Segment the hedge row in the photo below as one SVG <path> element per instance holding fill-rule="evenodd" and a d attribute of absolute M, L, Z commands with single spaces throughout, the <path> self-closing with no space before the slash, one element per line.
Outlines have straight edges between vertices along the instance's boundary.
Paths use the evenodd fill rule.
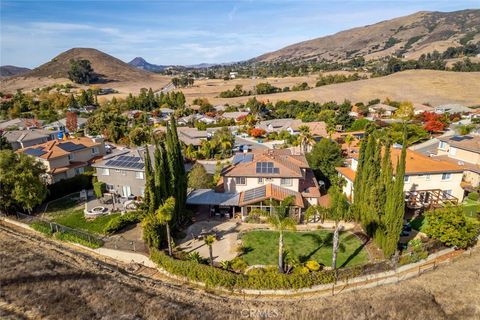
<path fill-rule="evenodd" d="M 104 229 L 104 233 L 109 234 L 111 234 L 120 230 L 131 224 L 139 222 L 141 219 L 141 212 L 133 211 L 132 212 L 128 212 L 122 215 L 120 215 L 110 220 L 107 224 Z"/>
<path fill-rule="evenodd" d="M 239 274 L 206 265 L 200 264 L 194 261 L 175 259 L 156 249 L 151 249 L 151 258 L 158 266 L 175 275 L 185 277 L 193 281 L 202 282 L 208 287 L 221 287 L 229 289 L 255 289 L 259 290 L 300 289 L 334 282 L 335 276 L 333 271 L 312 272 L 307 274 L 281 274 L 276 271 L 266 272 L 260 275 L 251 274 Z"/>
<path fill-rule="evenodd" d="M 90 240 L 84 238 L 73 232 L 66 231 L 53 233 L 49 223 L 44 221 L 35 221 L 30 225 L 33 229 L 42 233 L 48 236 L 52 236 L 52 234 L 56 238 L 60 240 L 65 241 L 76 243 L 95 249 L 100 247 L 103 245 L 103 241 L 93 236 L 91 236 Z"/>

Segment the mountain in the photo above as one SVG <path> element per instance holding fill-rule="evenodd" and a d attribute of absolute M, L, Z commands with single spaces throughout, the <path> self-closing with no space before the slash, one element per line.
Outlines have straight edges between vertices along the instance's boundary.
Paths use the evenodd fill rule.
<path fill-rule="evenodd" d="M 68 78 L 68 74 L 71 59 L 85 59 L 89 60 L 93 69 L 99 76 L 102 82 L 111 82 L 126 81 L 145 80 L 153 75 L 149 72 L 138 69 L 116 58 L 96 49 L 88 48 L 73 48 L 60 54 L 48 62 L 22 75 L 23 78 L 30 78 L 34 77 L 41 78 Z"/>
<path fill-rule="evenodd" d="M 129 65 L 137 68 L 140 69 L 152 72 L 160 72 L 166 69 L 169 66 L 157 65 L 149 63 L 144 59 L 141 57 L 136 57 L 128 63 Z"/>
<path fill-rule="evenodd" d="M 252 60 L 260 62 L 303 61 L 313 59 L 331 61 L 341 61 L 361 56 L 368 60 L 394 55 L 399 55 L 407 58 L 416 59 L 422 54 L 437 50 L 441 52 L 452 46 L 458 46 L 467 42 L 475 43 L 480 41 L 480 9 L 451 12 L 419 12 L 414 14 L 344 31 L 331 35 L 306 41 L 291 45 L 279 50 L 262 55 Z"/>
<path fill-rule="evenodd" d="M 27 68 L 14 66 L 10 65 L 3 65 L 5 66 L 0 66 L 0 77 L 4 78 L 23 74 L 31 70 L 32 69 Z"/>

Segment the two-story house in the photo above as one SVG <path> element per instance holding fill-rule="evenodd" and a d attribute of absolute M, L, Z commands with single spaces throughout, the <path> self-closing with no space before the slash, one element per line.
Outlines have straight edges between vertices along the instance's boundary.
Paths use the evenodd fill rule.
<path fill-rule="evenodd" d="M 121 197 L 139 196 L 143 196 L 145 188 L 144 163 L 145 148 L 139 148 L 137 149 L 128 149 L 120 150 L 112 154 L 107 155 L 101 160 L 92 165 L 96 170 L 96 174 L 98 181 L 105 183 L 107 191 L 123 196 Z"/>
<path fill-rule="evenodd" d="M 234 211 L 238 208 L 244 218 L 254 209 L 270 210 L 269 200 L 281 201 L 290 196 L 294 199 L 291 213 L 300 217 L 302 210 L 310 205 L 320 204 L 321 195 L 319 185 L 304 155 L 294 153 L 289 149 L 281 149 L 279 150 L 256 150 L 251 153 L 240 153 L 235 156 L 231 164 L 222 171 L 221 178 L 217 191 L 211 190 L 195 190 L 188 197 L 187 204 L 230 207 Z"/>
<path fill-rule="evenodd" d="M 466 190 L 480 187 L 480 135 L 469 134 L 471 135 L 439 137 L 440 141 L 438 145 L 436 158 L 452 163 L 455 163 L 464 169 L 464 181 Z"/>
<path fill-rule="evenodd" d="M 432 200 L 433 196 L 442 198 L 435 201 L 450 200 L 462 201 L 464 196 L 464 192 L 461 185 L 463 174 L 463 168 L 456 164 L 438 159 L 434 157 L 429 157 L 411 150 L 407 149 L 406 160 L 406 168 L 404 182 L 404 190 L 406 194 L 414 196 L 421 195 L 424 202 Z M 353 197 L 354 193 L 354 183 L 358 166 L 358 153 L 356 154 L 349 154 L 345 167 L 337 167 L 336 169 L 340 177 L 344 178 L 346 182 L 343 188 L 343 191 L 351 201 L 354 201 Z M 401 153 L 401 148 L 392 148 L 391 153 L 391 159 L 394 169 L 396 166 Z"/>
<path fill-rule="evenodd" d="M 24 130 L 18 130 L 6 131 L 2 133 L 2 136 L 11 144 L 12 150 L 16 150 L 29 147 L 49 141 L 56 139 L 58 131 L 53 131 L 41 129 L 28 129 Z"/>
<path fill-rule="evenodd" d="M 77 138 L 72 138 L 64 140 L 54 140 L 28 148 L 24 148 L 17 151 L 31 156 L 43 163 L 47 170 L 47 182 L 54 183 L 64 179 L 71 178 L 84 172 L 86 168 L 91 165 L 94 161 L 105 155 L 105 147 L 103 139 L 99 138 L 94 138 L 81 137 Z"/>

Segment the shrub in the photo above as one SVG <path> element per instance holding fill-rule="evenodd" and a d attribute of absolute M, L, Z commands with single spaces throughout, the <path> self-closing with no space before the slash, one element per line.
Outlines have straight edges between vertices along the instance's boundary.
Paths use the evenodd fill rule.
<path fill-rule="evenodd" d="M 57 232 L 53 235 L 58 239 L 64 241 L 76 243 L 83 245 L 87 247 L 95 249 L 100 247 L 104 244 L 101 240 L 96 238 L 92 236 L 89 240 L 82 237 L 74 233 L 70 232 Z"/>
<path fill-rule="evenodd" d="M 180 276 L 185 277 L 193 281 L 203 282 L 207 287 L 221 287 L 231 289 L 297 289 L 310 287 L 316 285 L 331 283 L 335 281 L 335 275 L 333 271 L 314 272 L 306 274 L 284 274 L 272 271 L 265 271 L 260 275 L 238 274 L 192 261 L 188 260 L 179 260 L 171 258 L 164 253 L 155 249 L 151 249 L 151 259 L 162 268 L 171 273 Z M 347 272 L 341 273 L 340 279 L 344 278 L 343 274 L 347 276 L 358 275 L 353 269 L 350 273 Z M 235 258 L 235 262 L 238 263 L 239 259 Z"/>
<path fill-rule="evenodd" d="M 122 215 L 117 216 L 109 221 L 106 225 L 104 229 L 104 234 L 109 234 L 114 233 L 122 229 L 131 224 L 139 222 L 141 218 L 141 213 L 140 213 L 136 211 L 131 211 L 133 212 L 128 212 Z"/>
<path fill-rule="evenodd" d="M 319 263 L 313 260 L 310 260 L 305 263 L 305 267 L 306 267 L 311 271 L 319 271 L 321 266 L 320 265 Z"/>
<path fill-rule="evenodd" d="M 302 275 L 307 274 L 310 272 L 309 268 L 308 268 L 305 266 L 297 266 L 299 267 L 295 267 L 292 272 L 294 274 L 298 274 Z"/>
<path fill-rule="evenodd" d="M 35 221 L 29 226 L 31 227 L 35 230 L 47 235 L 52 235 L 53 233 L 52 231 L 49 223 L 42 221 Z"/>
<path fill-rule="evenodd" d="M 245 270 L 248 266 L 246 262 L 242 259 L 239 257 L 237 257 L 231 260 L 232 264 L 232 269 L 237 272 L 241 272 L 245 271 Z"/>
<path fill-rule="evenodd" d="M 426 217 L 427 221 L 427 225 L 423 228 L 423 232 L 427 234 L 428 236 L 441 242 L 446 246 L 464 248 L 474 244 L 479 233 L 479 226 L 478 222 L 472 219 L 468 219 L 460 206 L 450 206 L 447 207 L 427 212 Z"/>
<path fill-rule="evenodd" d="M 93 187 L 96 198 L 101 198 L 106 191 L 106 184 L 98 181 L 93 183 Z"/>
<path fill-rule="evenodd" d="M 468 194 L 468 199 L 472 200 L 473 201 L 478 201 L 480 196 L 479 197 L 479 193 L 475 192 L 472 192 Z"/>

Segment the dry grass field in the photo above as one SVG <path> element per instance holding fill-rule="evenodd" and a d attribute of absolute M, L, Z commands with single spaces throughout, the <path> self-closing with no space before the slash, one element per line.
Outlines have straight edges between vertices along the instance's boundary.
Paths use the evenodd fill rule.
<path fill-rule="evenodd" d="M 383 77 L 330 85 L 297 92 L 289 92 L 256 96 L 259 100 L 267 101 L 292 100 L 290 99 L 317 101 L 318 102 L 337 101 L 341 102 L 346 98 L 353 102 L 366 101 L 377 98 L 383 99 L 387 97 L 396 100 L 407 100 L 417 103 L 429 103 L 435 106 L 447 103 L 459 103 L 467 105 L 480 105 L 480 72 L 472 72 L 466 73 L 428 70 L 410 70 Z M 221 80 L 208 80 L 196 82 L 193 88 L 182 89 L 190 103 L 196 97 L 207 97 L 212 104 L 223 104 L 227 103 L 232 105 L 245 102 L 251 97 L 217 98 L 219 93 L 228 89 L 232 89 L 236 84 L 242 84 L 246 90 L 252 89 L 255 80 L 247 79 L 225 81 Z M 307 77 L 257 79 L 256 82 L 267 82 L 279 87 L 290 86 L 306 81 L 311 86 L 315 85 L 316 75 Z"/>
<path fill-rule="evenodd" d="M 235 296 L 220 296 L 200 290 L 190 289 L 184 284 L 173 283 L 166 280 L 154 280 L 133 276 L 119 270 L 105 268 L 92 257 L 74 252 L 71 248 L 25 232 L 0 226 L 0 319 L 7 319 L 224 319 L 259 318 L 262 312 L 271 316 L 262 318 L 285 319 L 411 319 L 433 320 L 450 319 L 480 319 L 480 274 L 479 270 L 480 254 L 478 250 L 471 255 L 462 257 L 454 263 L 423 275 L 397 284 L 341 294 L 334 297 L 322 297 L 294 298 L 287 300 L 245 299 Z"/>

